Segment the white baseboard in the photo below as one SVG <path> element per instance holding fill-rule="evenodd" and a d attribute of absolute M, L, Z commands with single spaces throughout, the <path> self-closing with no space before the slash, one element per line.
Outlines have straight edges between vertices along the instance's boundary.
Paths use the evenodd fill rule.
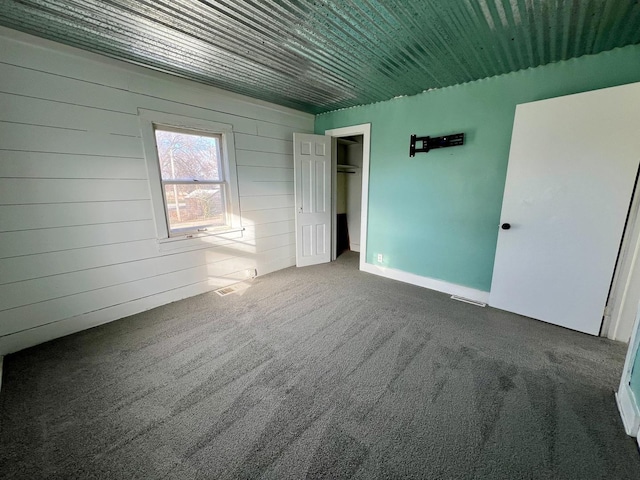
<path fill-rule="evenodd" d="M 367 263 L 363 263 L 361 270 L 366 272 L 407 283 L 427 288 L 433 290 L 474 300 L 483 303 L 488 303 L 490 293 L 468 287 L 440 280 L 422 276 L 411 273 Z"/>
<path fill-rule="evenodd" d="M 68 318 L 0 337 L 0 356 L 15 352 L 58 338 L 107 323 L 173 302 L 211 291 L 229 284 L 246 279 L 249 271 L 253 274 L 256 270 L 259 276 L 295 265 L 295 257 L 285 257 L 257 264 L 256 268 L 244 269 L 222 277 L 217 277 L 204 281 L 146 297 Z"/>
<path fill-rule="evenodd" d="M 256 266 L 258 276 L 262 276 L 279 270 L 294 266 L 296 265 L 296 261 L 295 256 L 291 257 L 287 257 L 275 259 L 267 262 L 259 262 Z"/>
<path fill-rule="evenodd" d="M 0 356 L 15 352 L 58 338 L 116 320 L 186 298 L 208 292 L 219 287 L 206 281 L 160 293 L 132 301 L 69 318 L 1 337 L 0 338 Z"/>
<path fill-rule="evenodd" d="M 638 432 L 640 428 L 640 412 L 634 394 L 629 385 L 622 385 L 615 396 L 619 411 L 627 434 L 634 437 L 638 436 Z"/>

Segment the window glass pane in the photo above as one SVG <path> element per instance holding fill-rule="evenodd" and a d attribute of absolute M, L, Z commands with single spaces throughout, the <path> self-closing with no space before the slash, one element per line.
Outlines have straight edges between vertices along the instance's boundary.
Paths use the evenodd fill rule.
<path fill-rule="evenodd" d="M 195 230 L 199 228 L 222 226 L 226 224 L 226 218 L 224 192 L 224 186 L 220 185 L 174 184 L 165 184 L 165 197 L 167 205 L 167 212 L 170 231 L 181 230 Z"/>
<path fill-rule="evenodd" d="M 220 138 L 216 136 L 207 136 L 156 129 L 155 133 L 162 180 L 189 180 L 193 179 L 222 181 L 222 170 L 220 164 Z"/>

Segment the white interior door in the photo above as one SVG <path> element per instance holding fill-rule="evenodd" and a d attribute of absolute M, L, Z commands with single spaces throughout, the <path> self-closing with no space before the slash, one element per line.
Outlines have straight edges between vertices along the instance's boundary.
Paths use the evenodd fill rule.
<path fill-rule="evenodd" d="M 296 265 L 299 267 L 329 262 L 331 258 L 332 213 L 331 196 L 332 165 L 331 158 L 331 137 L 327 136 L 294 133 L 294 167 L 296 222 Z"/>
<path fill-rule="evenodd" d="M 491 306 L 594 335 L 599 332 L 638 167 L 640 126 L 640 84 L 630 85 L 552 99 L 517 106 L 500 224 L 510 224 L 510 229 L 501 229 L 499 233 L 490 298 Z"/>

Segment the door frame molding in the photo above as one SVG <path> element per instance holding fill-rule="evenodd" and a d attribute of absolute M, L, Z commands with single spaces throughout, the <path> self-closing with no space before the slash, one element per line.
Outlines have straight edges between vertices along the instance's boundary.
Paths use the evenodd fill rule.
<path fill-rule="evenodd" d="M 628 348 L 624 366 L 618 389 L 615 395 L 617 405 L 627 434 L 634 437 L 638 436 L 638 444 L 640 448 L 640 436 L 637 435 L 640 428 L 640 412 L 638 408 L 638 404 L 634 394 L 630 387 L 631 375 L 640 343 L 640 334 L 639 330 L 640 320 L 640 309 L 636 317 Z"/>
<path fill-rule="evenodd" d="M 637 177 L 629 209 L 628 217 L 624 232 L 607 303 L 607 307 L 600 335 L 618 341 L 626 342 L 630 340 L 629 328 L 635 318 L 639 300 L 637 286 L 638 276 L 640 272 L 638 261 L 640 257 L 640 172 Z M 635 327 L 631 327 L 632 335 Z"/>
<path fill-rule="evenodd" d="M 356 125 L 326 130 L 323 134 L 336 138 L 359 135 L 363 135 L 363 151 L 361 211 L 360 253 L 359 268 L 362 271 L 366 262 L 367 248 L 368 191 L 369 187 L 370 149 L 371 127 L 371 123 Z M 337 199 L 336 184 L 337 158 L 332 159 L 332 254 L 331 259 L 336 260 L 336 207 Z"/>

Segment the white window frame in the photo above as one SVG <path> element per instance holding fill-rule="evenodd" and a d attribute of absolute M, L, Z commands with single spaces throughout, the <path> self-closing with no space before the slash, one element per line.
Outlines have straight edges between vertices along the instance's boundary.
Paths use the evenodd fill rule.
<path fill-rule="evenodd" d="M 241 221 L 233 129 L 232 125 L 161 112 L 139 109 L 139 114 L 141 134 L 148 175 L 148 180 L 157 239 L 161 250 L 172 250 L 178 248 L 206 246 L 221 239 L 238 238 L 242 235 L 242 225 Z M 162 190 L 162 181 L 155 134 L 155 127 L 183 130 L 195 133 L 202 132 L 203 135 L 221 135 L 221 162 L 224 178 L 228 186 L 228 197 L 226 201 L 228 224 L 222 227 L 210 228 L 205 232 L 190 232 L 170 234 L 168 223 L 164 194 Z"/>

